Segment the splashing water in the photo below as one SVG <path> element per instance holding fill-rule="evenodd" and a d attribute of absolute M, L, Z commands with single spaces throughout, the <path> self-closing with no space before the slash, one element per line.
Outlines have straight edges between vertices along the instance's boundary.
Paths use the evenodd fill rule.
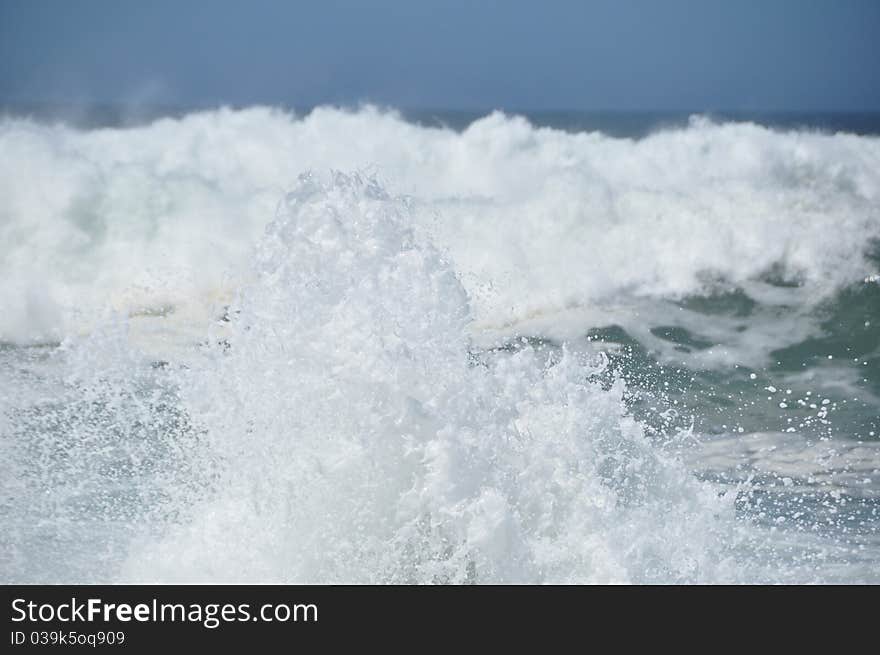
<path fill-rule="evenodd" d="M 146 578 L 386 582 L 484 582 L 710 580 L 729 575 L 725 541 L 731 504 L 650 447 L 637 423 L 624 414 L 620 386 L 606 391 L 591 380 L 600 370 L 567 351 L 558 356 L 526 346 L 511 356 L 493 360 L 468 356 L 466 295 L 447 262 L 429 245 L 417 243 L 402 216 L 407 207 L 374 184 L 338 175 L 327 186 L 310 179 L 287 198 L 286 210 L 270 226 L 258 252 L 258 280 L 243 292 L 232 328 L 203 364 L 187 373 L 183 385 L 190 414 L 205 426 L 213 450 L 224 462 L 217 493 L 195 510 L 195 521 L 136 554 L 127 575 Z"/>

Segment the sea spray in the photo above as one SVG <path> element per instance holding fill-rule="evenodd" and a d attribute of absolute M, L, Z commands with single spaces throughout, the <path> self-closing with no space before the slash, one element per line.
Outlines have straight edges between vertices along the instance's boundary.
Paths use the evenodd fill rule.
<path fill-rule="evenodd" d="M 695 479 L 646 440 L 642 427 L 624 411 L 621 383 L 606 389 L 593 380 L 603 365 L 562 349 L 558 354 L 527 345 L 502 356 L 469 356 L 467 297 L 453 270 L 432 245 L 416 239 L 408 225 L 406 201 L 389 196 L 376 182 L 336 173 L 328 182 L 306 177 L 268 228 L 258 250 L 254 283 L 243 289 L 222 342 L 211 346 L 200 364 L 180 374 L 186 412 L 205 433 L 211 461 L 223 461 L 221 477 L 191 512 L 192 522 L 170 526 L 163 538 L 134 549 L 123 578 L 146 581 L 431 582 L 680 582 L 732 580 L 737 529 L 732 516 L 732 498 Z"/>

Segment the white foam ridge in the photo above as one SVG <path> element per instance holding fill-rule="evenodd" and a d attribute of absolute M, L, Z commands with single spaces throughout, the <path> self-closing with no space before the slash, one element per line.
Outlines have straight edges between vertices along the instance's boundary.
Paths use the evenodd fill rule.
<path fill-rule="evenodd" d="M 619 323 L 636 332 L 651 321 L 632 316 L 630 299 L 663 301 L 745 285 L 772 304 L 820 303 L 842 287 L 876 274 L 866 256 L 880 232 L 880 138 L 804 131 L 777 131 L 749 123 L 716 124 L 704 118 L 636 140 L 535 127 L 523 118 L 493 112 L 462 131 L 409 124 L 394 112 L 367 106 L 353 111 L 324 107 L 302 116 L 262 107 L 198 112 L 137 127 L 83 130 L 6 117 L 0 124 L 0 339 L 17 343 L 52 342 L 93 329 L 111 310 L 127 315 L 162 316 L 179 326 L 201 325 L 220 312 L 249 274 L 253 249 L 283 194 L 304 170 L 370 170 L 398 194 L 410 196 L 412 227 L 427 232 L 452 262 L 471 301 L 474 334 L 504 337 L 553 327 L 566 339 L 598 321 Z M 777 325 L 771 312 L 764 329 L 737 341 L 735 325 L 715 336 L 730 347 L 700 354 L 707 361 L 754 360 L 791 337 L 791 327 L 810 332 L 809 321 Z M 761 281 L 768 274 L 801 284 L 791 293 Z"/>
<path fill-rule="evenodd" d="M 203 440 L 189 477 L 213 481 L 194 502 L 192 489 L 183 494 L 173 520 L 155 536 L 135 538 L 120 578 L 127 581 L 328 582 L 380 583 L 649 582 L 734 581 L 756 575 L 753 562 L 741 560 L 747 526 L 734 520 L 734 495 L 697 481 L 685 468 L 648 441 L 640 424 L 625 412 L 620 381 L 608 389 L 593 381 L 605 361 L 531 346 L 497 357 L 469 355 L 468 323 L 473 319 L 466 292 L 446 257 L 412 229 L 411 204 L 365 177 L 338 174 L 306 177 L 287 197 L 257 247 L 252 275 L 230 308 L 233 318 L 221 335 L 176 376 L 184 409 Z"/>

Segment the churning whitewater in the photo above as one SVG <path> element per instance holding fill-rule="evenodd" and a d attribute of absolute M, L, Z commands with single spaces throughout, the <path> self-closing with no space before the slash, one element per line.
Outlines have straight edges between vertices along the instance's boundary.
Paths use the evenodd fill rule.
<path fill-rule="evenodd" d="M 125 128 L 78 129 L 18 118 L 0 121 L 0 442 L 3 581 L 416 583 L 555 582 L 876 582 L 880 564 L 880 288 L 880 138 L 691 119 L 689 125 L 630 140 L 540 127 L 496 112 L 460 131 L 407 123 L 397 114 L 367 107 L 354 112 L 321 107 L 302 117 L 267 108 L 202 112 Z"/>
<path fill-rule="evenodd" d="M 705 293 L 717 285 L 742 285 L 774 270 L 781 278 L 802 281 L 802 302 L 814 303 L 878 270 L 866 260 L 872 240 L 880 236 L 880 138 L 776 131 L 752 124 L 716 124 L 696 118 L 688 128 L 659 132 L 639 141 L 532 127 L 525 119 L 493 113 L 462 131 L 417 126 L 369 107 L 355 113 L 320 107 L 302 119 L 275 109 L 203 112 L 132 128 L 81 130 L 11 118 L 0 123 L 0 176 L 2 247 L 0 339 L 17 343 L 51 341 L 92 329 L 108 307 L 127 313 L 212 308 L 235 290 L 248 269 L 252 249 L 284 193 L 303 171 L 371 171 L 413 202 L 413 221 L 432 231 L 439 247 L 449 250 L 472 301 L 478 327 L 502 328 L 573 307 L 595 312 L 618 297 L 663 298 Z"/>

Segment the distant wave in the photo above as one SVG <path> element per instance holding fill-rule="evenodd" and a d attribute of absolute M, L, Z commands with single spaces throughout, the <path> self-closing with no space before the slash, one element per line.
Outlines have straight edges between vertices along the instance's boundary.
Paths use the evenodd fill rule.
<path fill-rule="evenodd" d="M 90 330 L 112 310 L 128 316 L 166 315 L 182 325 L 202 324 L 219 315 L 248 272 L 254 246 L 284 194 L 303 171 L 358 170 L 374 174 L 398 195 L 410 197 L 413 227 L 425 232 L 449 255 L 471 299 L 477 332 L 504 335 L 542 327 L 540 317 L 551 316 L 555 331 L 578 331 L 598 319 L 627 323 L 626 299 L 679 298 L 751 285 L 751 293 L 771 303 L 814 304 L 878 271 L 870 256 L 880 234 L 880 137 L 773 130 L 748 123 L 716 124 L 704 118 L 636 140 L 534 127 L 521 117 L 492 113 L 461 131 L 412 125 L 395 113 L 368 107 L 353 112 L 319 107 L 304 117 L 258 106 L 252 109 L 205 111 L 128 128 L 80 130 L 7 117 L 0 126 L 0 318 L 0 341 L 19 343 L 54 341 Z M 766 336 L 766 349 L 784 344 L 789 327 Z M 765 283 L 768 279 L 798 283 L 795 290 Z"/>

